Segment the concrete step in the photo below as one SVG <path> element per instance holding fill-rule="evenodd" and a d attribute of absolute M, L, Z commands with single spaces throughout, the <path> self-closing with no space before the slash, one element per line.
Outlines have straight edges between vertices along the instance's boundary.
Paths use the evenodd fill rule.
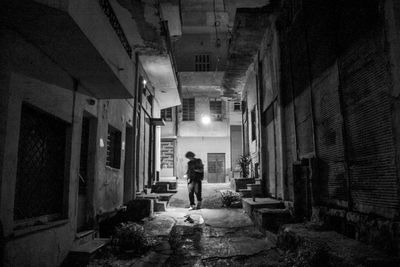
<path fill-rule="evenodd" d="M 167 205 L 167 201 L 162 201 L 156 200 L 154 203 L 154 212 L 165 212 L 166 210 Z"/>
<path fill-rule="evenodd" d="M 282 209 L 285 207 L 283 202 L 270 198 L 242 198 L 242 203 L 244 211 L 252 218 L 253 218 L 253 211 L 256 209 L 266 208 L 275 209 Z"/>
<path fill-rule="evenodd" d="M 151 190 L 152 193 L 163 193 L 174 192 L 176 193 L 177 188 L 177 184 L 176 180 L 174 181 L 159 181 L 152 185 Z"/>
<path fill-rule="evenodd" d="M 83 231 L 76 233 L 74 242 L 74 246 L 78 246 L 88 242 L 96 238 L 98 234 L 94 229 L 89 230 Z"/>
<path fill-rule="evenodd" d="M 329 266 L 341 266 L 400 266 L 400 259 L 388 256 L 372 247 L 355 240 L 346 237 L 334 231 L 319 231 L 315 226 L 308 224 L 289 224 L 281 227 L 279 231 L 277 243 L 278 247 L 284 250 L 291 251 L 295 261 L 301 258 L 304 264 L 313 263 L 313 266 Z M 311 251 L 314 253 L 309 253 Z"/>
<path fill-rule="evenodd" d="M 126 218 L 125 219 L 129 221 L 139 221 L 144 218 L 148 217 L 152 217 L 154 213 L 154 205 L 155 199 L 153 198 L 148 198 L 144 197 L 142 198 L 138 198 L 130 201 L 125 205 L 127 205 L 127 209 L 124 213 Z"/>
<path fill-rule="evenodd" d="M 151 193 L 149 194 L 139 194 L 135 197 L 138 199 L 156 199 L 161 201 L 165 201 L 169 202 L 170 198 L 175 194 L 173 193 Z"/>
<path fill-rule="evenodd" d="M 248 184 L 246 188 L 251 190 L 251 197 L 263 197 L 262 192 L 261 184 Z"/>
<path fill-rule="evenodd" d="M 245 189 L 239 189 L 239 191 L 238 191 L 242 196 L 242 198 L 248 198 L 252 196 L 252 194 L 251 189 L 247 189 L 247 188 Z"/>
<path fill-rule="evenodd" d="M 247 188 L 247 184 L 253 184 L 254 182 L 254 178 L 236 178 L 231 180 L 231 187 L 233 191 L 239 192 L 240 189 L 245 189 Z"/>
<path fill-rule="evenodd" d="M 263 208 L 255 209 L 253 212 L 254 223 L 259 230 L 264 233 L 267 231 L 277 233 L 279 229 L 282 225 L 287 224 L 293 222 L 293 217 L 288 209 L 277 209 Z"/>
<path fill-rule="evenodd" d="M 97 252 L 102 248 L 111 242 L 111 239 L 107 238 L 96 238 L 92 240 L 83 244 L 75 246 L 73 246 L 68 255 L 66 259 L 62 264 L 61 266 L 87 266 L 90 261 L 95 254 Z"/>

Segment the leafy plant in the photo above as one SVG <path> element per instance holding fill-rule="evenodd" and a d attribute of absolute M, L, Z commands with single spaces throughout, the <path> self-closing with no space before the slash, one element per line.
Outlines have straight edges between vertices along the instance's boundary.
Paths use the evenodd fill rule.
<path fill-rule="evenodd" d="M 114 234 L 112 237 L 112 244 L 116 247 L 122 252 L 127 252 L 135 254 L 141 254 L 147 251 L 151 246 L 155 244 L 155 241 L 150 238 L 146 236 L 143 226 L 133 222 L 120 223 L 116 228 Z"/>
<path fill-rule="evenodd" d="M 251 156 L 247 154 L 245 155 L 240 155 L 240 156 L 237 162 L 240 166 L 241 170 L 241 175 L 243 178 L 247 178 L 249 175 L 249 169 L 251 162 Z"/>
<path fill-rule="evenodd" d="M 222 202 L 224 206 L 229 207 L 233 206 L 237 206 L 241 204 L 241 196 L 239 193 L 231 191 L 232 190 L 224 190 L 226 191 L 221 191 Z"/>

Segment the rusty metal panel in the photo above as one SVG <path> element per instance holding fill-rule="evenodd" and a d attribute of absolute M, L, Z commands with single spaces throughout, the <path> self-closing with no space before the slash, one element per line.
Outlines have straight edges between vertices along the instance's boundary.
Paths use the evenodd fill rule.
<path fill-rule="evenodd" d="M 326 70 L 319 79 L 315 80 L 313 87 L 313 93 L 315 116 L 316 138 L 318 161 L 319 180 L 318 183 L 320 200 L 326 203 L 334 201 L 338 204 L 337 200 L 346 202 L 348 189 L 344 166 L 344 151 L 342 127 L 342 119 L 340 109 L 340 104 L 338 88 L 339 84 L 337 67 L 336 63 L 334 66 Z"/>
<path fill-rule="evenodd" d="M 388 92 L 389 80 L 383 42 L 384 38 L 382 32 L 378 29 L 369 36 L 365 36 L 352 46 L 342 59 L 341 68 L 341 75 L 343 79 L 343 92 L 345 101 L 346 125 L 348 131 L 350 158 L 351 164 L 350 168 L 351 190 L 355 208 L 361 211 L 378 211 L 383 208 L 398 209 L 399 202 L 398 195 L 398 186 L 395 162 L 395 152 L 391 116 L 391 100 Z"/>
<path fill-rule="evenodd" d="M 300 157 L 305 157 L 312 153 L 314 148 L 313 141 L 313 136 L 312 121 L 310 105 L 311 105 L 310 100 L 309 92 L 309 88 L 300 95 L 295 99 L 296 111 L 295 109 L 296 115 L 296 124 L 297 128 L 298 140 L 299 153 Z"/>
<path fill-rule="evenodd" d="M 284 128 L 285 126 L 284 133 L 285 143 L 284 152 L 286 163 L 286 170 L 284 182 L 284 187 L 286 190 L 285 195 L 285 199 L 292 201 L 294 200 L 294 194 L 293 187 L 294 189 L 293 178 L 293 164 L 296 160 L 296 141 L 294 125 L 294 121 L 293 104 L 289 104 L 285 106 L 284 115 Z"/>

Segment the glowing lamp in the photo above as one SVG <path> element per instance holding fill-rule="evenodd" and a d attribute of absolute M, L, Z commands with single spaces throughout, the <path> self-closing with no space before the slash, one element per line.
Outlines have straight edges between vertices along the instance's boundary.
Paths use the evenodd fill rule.
<path fill-rule="evenodd" d="M 203 115 L 201 118 L 201 122 L 206 125 L 211 123 L 211 118 L 207 115 Z"/>

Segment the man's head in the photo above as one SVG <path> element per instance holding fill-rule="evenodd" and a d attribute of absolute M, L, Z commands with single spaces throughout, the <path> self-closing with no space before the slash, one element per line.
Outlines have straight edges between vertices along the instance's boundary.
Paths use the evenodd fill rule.
<path fill-rule="evenodd" d="M 189 151 L 185 154 L 185 157 L 189 159 L 193 159 L 195 156 L 195 154 L 193 152 Z"/>

